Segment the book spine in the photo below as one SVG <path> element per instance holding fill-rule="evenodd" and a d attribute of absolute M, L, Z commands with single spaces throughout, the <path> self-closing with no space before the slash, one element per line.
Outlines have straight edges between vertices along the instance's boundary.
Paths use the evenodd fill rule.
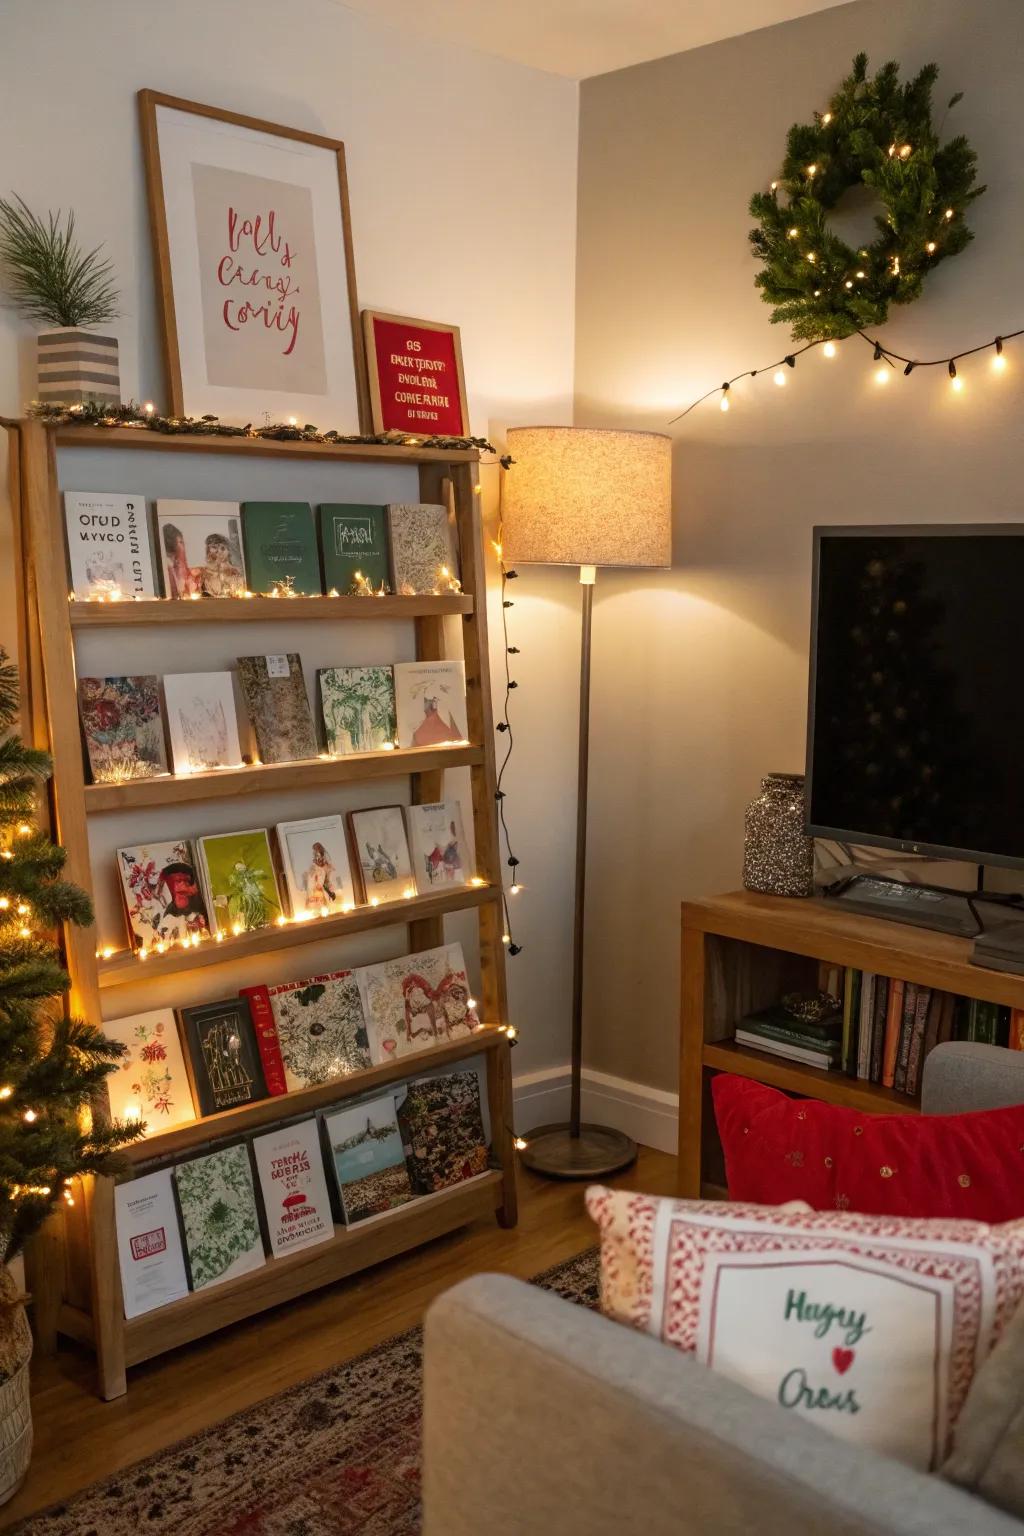
<path fill-rule="evenodd" d="M 997 1038 L 998 1006 L 981 1000 L 972 1000 L 970 1007 L 971 1029 L 968 1037 L 972 1042 L 995 1045 Z"/>
<path fill-rule="evenodd" d="M 903 981 L 894 979 L 890 984 L 884 1045 L 882 1082 L 885 1087 L 893 1088 L 903 1009 L 903 997 L 905 986 Z"/>
<path fill-rule="evenodd" d="M 264 984 L 240 989 L 240 995 L 248 1000 L 258 1049 L 269 1096 L 283 1095 L 288 1092 L 284 1063 L 276 1025 L 270 1001 L 268 989 Z"/>
<path fill-rule="evenodd" d="M 1010 1024 L 1012 1011 L 1007 1005 L 997 1005 L 995 1043 L 1004 1048 L 1008 1047 Z"/>
<path fill-rule="evenodd" d="M 943 1020 L 950 998 L 945 992 L 933 991 L 929 1006 L 920 1059 L 918 1082 L 915 1088 L 920 1085 L 920 1074 L 929 1055 L 939 1042 Z"/>
<path fill-rule="evenodd" d="M 857 968 L 846 968 L 845 979 L 842 1044 L 842 1069 L 848 1076 L 856 1076 L 857 1027 L 859 1020 L 859 1006 L 861 982 L 861 973 Z"/>
<path fill-rule="evenodd" d="M 930 988 L 920 987 L 918 991 L 908 1053 L 905 1091 L 911 1096 L 916 1095 L 919 1083 L 925 1033 L 933 1000 L 933 994 Z"/>
<path fill-rule="evenodd" d="M 893 1085 L 896 1091 L 902 1093 L 906 1092 L 906 1083 L 910 1044 L 916 1013 L 916 1002 L 919 989 L 916 984 L 907 982 L 904 988 L 904 999 Z"/>
<path fill-rule="evenodd" d="M 736 1037 L 739 1044 L 822 1070 L 829 1070 L 837 1064 L 837 1058 L 810 1047 L 805 1047 L 760 1036 L 747 1038 L 740 1033 Z"/>
<path fill-rule="evenodd" d="M 879 976 L 876 980 L 875 998 L 872 1023 L 872 1035 L 870 1059 L 869 1080 L 874 1083 L 880 1083 L 882 1077 L 885 1033 L 889 994 L 891 983 L 888 978 Z"/>
<path fill-rule="evenodd" d="M 869 1077 L 875 992 L 879 979 L 873 974 L 865 974 L 862 983 L 859 1012 L 857 1047 L 857 1078 L 864 1081 Z"/>
<path fill-rule="evenodd" d="M 1024 1050 L 1024 1009 L 1011 1009 L 1008 1046 L 1010 1050 Z"/>

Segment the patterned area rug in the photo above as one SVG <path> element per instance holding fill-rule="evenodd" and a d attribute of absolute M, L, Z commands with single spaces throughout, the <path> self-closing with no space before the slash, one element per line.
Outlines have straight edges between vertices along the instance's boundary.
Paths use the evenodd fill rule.
<path fill-rule="evenodd" d="M 414 1329 L 90 1487 L 73 1499 L 20 1523 L 7 1536 L 200 1536 L 417 1536 L 420 1522 L 421 1329 Z M 534 1282 L 579 1305 L 598 1305 L 598 1256 L 596 1247 L 538 1276 Z"/>

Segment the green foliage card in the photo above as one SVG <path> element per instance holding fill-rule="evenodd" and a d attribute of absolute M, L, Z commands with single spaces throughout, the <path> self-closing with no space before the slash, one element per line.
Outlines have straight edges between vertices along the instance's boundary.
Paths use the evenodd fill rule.
<path fill-rule="evenodd" d="M 318 680 L 327 747 L 331 754 L 338 755 L 386 749 L 395 740 L 396 728 L 394 680 L 391 666 L 321 668 Z"/>
<path fill-rule="evenodd" d="M 325 591 L 333 589 L 344 596 L 354 590 L 356 571 L 367 579 L 376 591 L 389 583 L 389 566 L 386 521 L 386 511 L 383 506 L 354 504 L 323 504 L 318 508 Z"/>
<path fill-rule="evenodd" d="M 242 523 L 249 587 L 255 592 L 268 594 L 276 583 L 291 576 L 295 593 L 314 596 L 322 592 L 315 530 L 311 508 L 308 503 L 249 501 L 242 505 Z"/>
<path fill-rule="evenodd" d="M 258 1216 L 250 1158 L 246 1145 L 236 1144 L 174 1167 L 174 1176 L 185 1236 L 185 1244 L 193 1290 L 224 1281 L 262 1266 L 266 1260 Z"/>
<path fill-rule="evenodd" d="M 267 831 L 259 829 L 204 837 L 198 840 L 211 920 L 215 932 L 228 934 L 256 929 L 274 923 L 282 909 Z"/>

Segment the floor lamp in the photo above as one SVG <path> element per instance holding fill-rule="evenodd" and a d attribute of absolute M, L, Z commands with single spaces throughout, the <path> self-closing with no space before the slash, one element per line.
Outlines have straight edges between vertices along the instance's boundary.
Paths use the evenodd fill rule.
<path fill-rule="evenodd" d="M 583 1038 L 583 969 L 592 609 L 597 567 L 668 567 L 671 563 L 671 440 L 667 435 L 638 431 L 581 429 L 568 427 L 525 427 L 508 429 L 506 445 L 513 461 L 506 480 L 502 538 L 506 561 L 518 565 L 531 563 L 579 566 L 582 591 L 582 619 L 572 1004 L 570 1121 L 531 1130 L 522 1158 L 525 1165 L 548 1176 L 568 1179 L 602 1177 L 628 1165 L 636 1156 L 636 1144 L 620 1131 L 581 1121 L 581 1085 Z"/>

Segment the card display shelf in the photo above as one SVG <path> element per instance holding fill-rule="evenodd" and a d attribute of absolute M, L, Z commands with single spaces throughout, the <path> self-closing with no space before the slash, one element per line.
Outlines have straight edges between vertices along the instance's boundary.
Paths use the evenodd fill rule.
<path fill-rule="evenodd" d="M 249 1134 L 281 1122 L 316 1113 L 344 1100 L 377 1091 L 391 1084 L 418 1077 L 434 1069 L 504 1048 L 505 1040 L 500 1027 L 484 1023 L 471 1034 L 456 1040 L 443 1042 L 331 1081 L 222 1111 L 144 1138 L 125 1148 L 123 1156 L 133 1167 L 180 1157 L 223 1138 Z"/>
<path fill-rule="evenodd" d="M 255 764 L 188 774 L 169 774 L 151 778 L 84 785 L 85 807 L 90 814 L 142 807 L 240 797 L 287 790 L 306 789 L 482 765 L 485 748 L 468 744 L 378 751 L 275 764 Z"/>
<path fill-rule="evenodd" d="M 445 914 L 499 902 L 500 893 L 494 886 L 469 886 L 372 905 L 358 906 L 349 912 L 301 921 L 292 920 L 236 935 L 228 934 L 220 942 L 212 936 L 195 945 L 170 946 L 162 953 L 150 949 L 145 960 L 132 950 L 122 950 L 97 961 L 99 987 L 103 989 L 139 983 L 146 980 L 261 955 L 282 949 L 403 923 L 443 918 Z"/>
<path fill-rule="evenodd" d="M 328 622 L 357 620 L 362 622 L 457 615 L 466 617 L 474 612 L 473 595 L 464 592 L 417 596 L 386 595 L 379 597 L 346 595 L 275 598 L 267 596 L 191 600 L 179 599 L 68 600 L 70 624 L 73 630 L 149 625 L 311 621 Z"/>
<path fill-rule="evenodd" d="M 426 449 L 420 445 L 318 444 L 249 438 L 164 435 L 144 430 L 64 427 L 0 419 L 8 434 L 16 563 L 23 734 L 54 757 L 47 812 L 52 835 L 67 849 L 66 876 L 91 891 L 89 820 L 98 813 L 234 797 L 408 775 L 414 803 L 443 800 L 445 769 L 468 768 L 478 884 L 301 923 L 294 922 L 139 959 L 130 950 L 105 959 L 98 953 L 96 929 L 65 928 L 62 942 L 71 979 L 70 1006 L 79 1016 L 102 1022 L 101 996 L 107 989 L 252 956 L 255 982 L 261 953 L 391 925 L 406 924 L 410 952 L 444 943 L 444 915 L 466 909 L 477 912 L 480 943 L 480 1012 L 489 1025 L 473 1036 L 317 1089 L 271 1099 L 149 1139 L 127 1153 L 133 1165 L 215 1138 L 227 1118 L 238 1134 L 301 1114 L 341 1097 L 479 1052 L 485 1055 L 494 1170 L 480 1179 L 392 1213 L 393 1219 L 345 1231 L 321 1245 L 127 1323 L 123 1316 L 111 1178 L 84 1179 L 77 1205 L 54 1220 L 26 1256 L 39 1348 L 53 1349 L 59 1329 L 90 1344 L 96 1354 L 99 1393 L 109 1399 L 127 1391 L 127 1366 L 419 1244 L 491 1211 L 507 1227 L 516 1222 L 516 1182 L 503 917 L 485 589 L 485 564 L 476 449 Z M 361 597 L 69 603 L 57 454 L 82 449 L 269 459 L 297 468 L 307 460 L 417 466 L 420 499 L 452 507 L 463 591 L 439 596 L 366 598 Z M 445 622 L 458 617 L 466 672 L 468 744 L 236 769 L 107 785 L 86 785 L 76 695 L 75 634 L 88 628 L 115 632 L 124 625 L 405 619 L 414 626 L 416 659 L 435 662 L 448 656 Z"/>
<path fill-rule="evenodd" d="M 716 1072 L 732 1072 L 790 1093 L 867 1113 L 917 1114 L 918 1100 L 883 1086 L 789 1060 L 734 1042 L 735 1024 L 755 1010 L 775 1004 L 788 989 L 814 990 L 820 961 L 1015 1008 L 1024 1007 L 1024 979 L 971 964 L 971 940 L 848 912 L 826 902 L 739 892 L 682 904 L 681 1034 L 679 1136 L 679 1193 L 687 1199 L 706 1195 L 722 1160 L 708 1094 L 709 1076 Z"/>

